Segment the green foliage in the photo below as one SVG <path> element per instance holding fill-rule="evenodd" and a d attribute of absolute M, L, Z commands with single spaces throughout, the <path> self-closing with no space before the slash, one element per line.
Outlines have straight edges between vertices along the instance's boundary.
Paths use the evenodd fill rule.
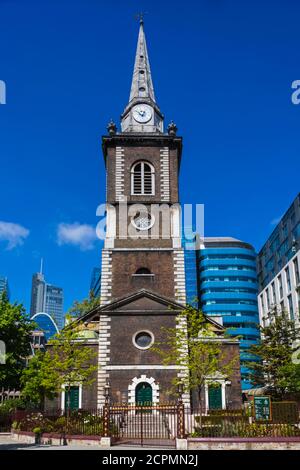
<path fill-rule="evenodd" d="M 270 424 L 254 423 L 250 424 L 242 421 L 233 422 L 224 420 L 222 423 L 213 425 L 204 425 L 195 429 L 195 432 L 190 436 L 195 437 L 239 437 L 243 438 L 266 437 L 283 437 L 300 436 L 300 431 L 297 426 L 289 424 Z"/>
<path fill-rule="evenodd" d="M 3 413 L 9 413 L 18 409 L 23 409 L 28 408 L 29 405 L 25 398 L 23 396 L 22 398 L 6 400 L 0 405 L 0 414 Z"/>
<path fill-rule="evenodd" d="M 164 328 L 165 338 L 164 342 L 157 345 L 153 348 L 162 358 L 163 364 L 168 365 L 178 365 L 186 374 L 181 378 L 174 378 L 174 384 L 175 386 L 182 382 L 186 391 L 197 391 L 199 399 L 206 383 L 208 383 L 212 386 L 216 384 L 215 379 L 217 378 L 230 376 L 234 367 L 236 366 L 238 358 L 229 358 L 222 350 L 220 339 L 213 330 L 212 326 L 202 312 L 191 306 L 187 306 L 177 317 L 176 321 L 177 323 L 175 328 Z"/>
<path fill-rule="evenodd" d="M 14 429 L 36 433 L 36 429 L 40 429 L 39 433 L 53 433 L 60 434 L 64 433 L 74 435 L 96 435 L 100 436 L 103 432 L 103 416 L 94 415 L 90 412 L 77 410 L 79 411 L 72 411 L 69 416 L 46 416 L 41 413 L 31 413 L 14 423 Z M 112 432 L 116 432 L 113 426 Z"/>
<path fill-rule="evenodd" d="M 279 366 L 278 375 L 278 383 L 281 389 L 283 389 L 287 392 L 291 393 L 300 392 L 300 364 L 289 363 L 280 367 Z"/>
<path fill-rule="evenodd" d="M 79 339 L 80 324 L 73 324 L 65 328 L 53 339 L 48 344 L 47 352 L 36 354 L 29 362 L 28 368 L 24 372 L 22 377 L 23 395 L 38 404 L 42 405 L 45 397 L 51 400 L 61 392 L 65 386 L 68 394 L 71 386 L 77 383 L 88 385 L 92 384 L 94 381 L 93 373 L 97 370 L 97 366 L 90 363 L 95 356 L 95 353 Z"/>
<path fill-rule="evenodd" d="M 45 353 L 41 352 L 37 352 L 29 361 L 28 366 L 23 372 L 21 379 L 22 391 L 22 395 L 28 400 L 37 405 L 42 406 L 45 398 L 52 400 L 57 396 L 60 387 L 59 382 L 59 378 L 57 373 L 53 366 L 53 360 L 50 353 L 47 350 Z"/>
<path fill-rule="evenodd" d="M 270 325 L 265 327 L 260 327 L 262 338 L 260 344 L 252 346 L 249 352 L 260 357 L 261 361 L 248 363 L 247 366 L 250 370 L 249 378 L 254 385 L 259 386 L 267 386 L 269 394 L 275 397 L 282 398 L 286 392 L 293 391 L 297 386 L 297 368 L 292 367 L 292 357 L 299 348 L 300 331 L 295 322 L 290 320 L 287 312 L 282 312 L 275 309 L 270 318 Z M 288 380 L 284 379 L 284 372 L 288 373 Z"/>
<path fill-rule="evenodd" d="M 95 308 L 100 305 L 100 299 L 99 297 L 95 297 L 94 292 L 91 290 L 89 293 L 89 297 L 84 299 L 80 301 L 75 300 L 68 312 L 67 315 L 74 318 L 74 317 L 79 318 Z"/>
<path fill-rule="evenodd" d="M 6 293 L 4 292 L 0 298 L 0 339 L 6 344 L 6 363 L 0 365 L 0 388 L 20 389 L 20 380 L 23 370 L 26 365 L 26 358 L 31 354 L 30 337 L 35 325 L 26 315 L 24 307 L 20 304 L 11 304 L 8 300 Z"/>
<path fill-rule="evenodd" d="M 13 430 L 18 430 L 19 428 L 19 422 L 18 421 L 14 421 L 12 424 L 12 426 L 11 426 Z"/>

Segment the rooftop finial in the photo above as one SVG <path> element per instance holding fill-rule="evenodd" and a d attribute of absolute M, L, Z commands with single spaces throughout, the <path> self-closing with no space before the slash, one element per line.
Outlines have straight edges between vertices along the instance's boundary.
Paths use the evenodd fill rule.
<path fill-rule="evenodd" d="M 136 17 L 139 21 L 142 26 L 144 23 L 144 17 L 146 13 L 147 15 L 147 12 L 144 12 L 142 11 L 136 15 Z"/>

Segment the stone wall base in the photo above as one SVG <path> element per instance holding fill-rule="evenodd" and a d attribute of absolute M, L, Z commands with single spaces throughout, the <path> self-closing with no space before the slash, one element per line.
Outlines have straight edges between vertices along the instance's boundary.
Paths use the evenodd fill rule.
<path fill-rule="evenodd" d="M 95 446 L 97 445 L 102 446 L 101 441 L 103 438 L 96 436 L 74 436 L 68 435 L 70 436 L 66 436 L 66 444 L 72 445 L 72 444 L 89 446 L 90 445 Z M 57 434 L 50 434 L 44 433 L 41 438 L 41 444 L 44 445 L 56 445 L 54 446 L 64 445 L 64 441 L 63 437 Z M 35 442 L 35 437 L 34 433 L 30 432 L 12 432 L 11 437 L 15 440 L 23 443 L 34 444 Z"/>
<path fill-rule="evenodd" d="M 300 450 L 300 438 L 256 438 L 240 439 L 236 438 L 226 439 L 199 439 L 195 438 L 193 439 L 188 439 L 188 443 L 187 446 L 188 450 L 252 450 Z"/>

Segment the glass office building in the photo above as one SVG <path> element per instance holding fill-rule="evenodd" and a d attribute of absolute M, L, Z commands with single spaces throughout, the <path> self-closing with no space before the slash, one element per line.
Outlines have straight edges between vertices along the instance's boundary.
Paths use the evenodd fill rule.
<path fill-rule="evenodd" d="M 35 273 L 32 278 L 31 302 L 31 306 L 30 310 L 31 318 L 38 313 L 44 312 L 51 316 L 55 322 L 59 329 L 63 329 L 65 320 L 64 318 L 63 305 L 64 296 L 63 298 L 63 289 L 61 288 L 47 283 L 41 269 L 40 273 Z"/>
<path fill-rule="evenodd" d="M 186 263 L 186 287 L 189 304 L 196 288 L 198 292 L 199 306 L 207 316 L 222 318 L 223 324 L 233 336 L 240 336 L 240 351 L 242 386 L 243 391 L 253 387 L 247 378 L 248 370 L 245 364 L 249 361 L 258 361 L 257 357 L 248 352 L 251 345 L 257 344 L 260 338 L 257 294 L 256 253 L 251 245 L 230 237 L 222 237 L 220 238 L 205 238 L 199 250 L 195 251 L 194 257 L 196 270 L 192 269 L 192 256 L 185 249 Z"/>
<path fill-rule="evenodd" d="M 257 259 L 257 269 L 259 284 L 259 295 L 258 300 L 261 326 L 267 326 L 272 320 L 274 310 L 287 312 L 291 320 L 299 322 L 300 304 L 300 194 L 298 194 L 294 201 L 275 228 L 259 253 Z"/>
<path fill-rule="evenodd" d="M 46 284 L 45 291 L 45 298 L 44 311 L 52 317 L 55 321 L 59 329 L 63 329 L 64 325 L 63 298 L 63 289 L 59 287 L 48 284 Z"/>
<path fill-rule="evenodd" d="M 182 242 L 184 249 L 185 266 L 186 288 L 186 293 L 187 303 L 195 307 L 198 307 L 199 301 L 199 289 L 198 285 L 197 262 L 198 257 L 197 244 L 197 235 L 192 236 L 192 230 L 186 231 L 186 237 L 183 233 Z"/>
<path fill-rule="evenodd" d="M 43 332 L 45 337 L 47 341 L 57 334 L 59 331 L 58 327 L 52 317 L 48 314 L 44 312 L 41 312 L 36 314 L 31 318 L 37 325 L 36 331 L 39 332 Z M 38 335 L 34 335 L 34 332 L 33 335 L 34 336 L 38 337 Z"/>
<path fill-rule="evenodd" d="M 300 248 L 300 192 L 277 225 L 258 254 L 257 261 L 257 265 L 259 288 L 260 293 L 274 278 L 283 268 Z"/>

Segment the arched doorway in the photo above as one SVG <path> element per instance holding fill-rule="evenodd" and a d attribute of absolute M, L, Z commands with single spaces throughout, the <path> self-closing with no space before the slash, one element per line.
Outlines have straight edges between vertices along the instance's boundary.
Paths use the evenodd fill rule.
<path fill-rule="evenodd" d="M 151 406 L 153 402 L 153 394 L 152 387 L 149 383 L 145 382 L 142 382 L 136 386 L 135 395 L 135 401 L 137 405 L 142 406 Z"/>

